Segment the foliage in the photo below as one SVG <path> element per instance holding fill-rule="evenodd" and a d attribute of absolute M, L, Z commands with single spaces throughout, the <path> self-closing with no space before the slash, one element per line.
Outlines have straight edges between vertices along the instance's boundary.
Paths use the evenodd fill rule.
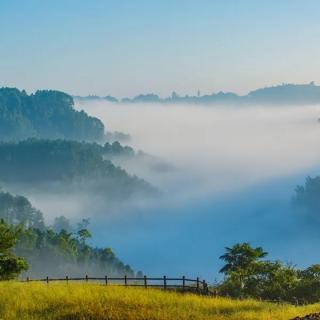
<path fill-rule="evenodd" d="M 226 253 L 219 258 L 225 261 L 226 265 L 219 271 L 222 273 L 229 274 L 235 271 L 240 271 L 245 274 L 249 271 L 250 267 L 254 264 L 260 259 L 266 256 L 267 254 L 261 247 L 253 248 L 247 243 L 240 244 L 235 244 L 232 248 L 226 247 Z"/>
<path fill-rule="evenodd" d="M 97 144 L 62 140 L 45 140 L 30 139 L 16 143 L 8 142 L 4 143 L 0 143 L 0 177 L 3 182 L 16 183 L 37 184 L 47 182 L 63 182 L 64 186 L 71 185 L 71 183 L 77 184 L 78 189 L 90 190 L 96 193 L 100 193 L 114 200 L 120 198 L 122 199 L 130 196 L 135 193 L 141 192 L 145 194 L 155 192 L 155 190 L 151 185 L 135 176 L 131 176 L 124 170 L 116 166 L 109 160 L 104 158 L 104 153 L 128 153 L 127 149 L 122 148 L 120 144 L 114 143 L 111 145 L 107 144 L 103 147 Z"/>
<path fill-rule="evenodd" d="M 105 143 L 105 144 L 102 151 L 103 155 L 108 158 L 121 157 L 130 157 L 128 158 L 135 156 L 135 152 L 134 151 L 131 147 L 127 146 L 123 146 L 117 141 L 116 141 L 112 143 Z"/>
<path fill-rule="evenodd" d="M 43 214 L 32 206 L 28 199 L 22 196 L 14 196 L 7 192 L 0 192 L 0 218 L 7 222 L 5 223 L 12 224 L 22 224 L 27 227 L 42 229 L 45 227 L 44 223 Z"/>
<path fill-rule="evenodd" d="M 28 263 L 30 267 L 28 274 L 30 276 L 43 277 L 48 275 L 53 276 L 64 276 L 68 273 L 74 275 L 82 275 L 89 273 L 96 275 L 133 275 L 133 271 L 128 265 L 124 265 L 116 256 L 110 248 L 97 248 L 90 246 L 86 241 L 92 236 L 88 229 L 89 219 L 84 219 L 79 223 L 77 227 L 73 227 L 68 219 L 62 216 L 55 219 L 53 226 L 48 228 L 45 224 L 42 213 L 32 207 L 31 203 L 25 198 L 21 196 L 14 196 L 5 192 L 0 192 L 0 217 L 4 220 L 0 220 L 0 278 L 7 278 L 16 276 L 22 271 L 26 270 L 26 265 L 23 259 L 15 257 L 13 253 L 24 258 Z M 10 270 L 10 274 L 5 274 L 3 270 Z"/>
<path fill-rule="evenodd" d="M 59 232 L 55 232 L 51 229 L 40 230 L 28 228 L 23 230 L 15 249 L 16 253 L 26 258 L 30 266 L 30 270 L 27 274 L 31 277 L 42 277 L 49 276 L 64 277 L 65 275 L 82 276 L 89 274 L 96 276 L 115 275 L 124 275 L 133 276 L 134 274 L 130 266 L 124 264 L 118 259 L 110 248 L 95 248 L 87 244 L 87 240 L 90 236 L 90 232 L 86 229 L 82 229 L 75 232 L 69 232 L 62 230 Z"/>
<path fill-rule="evenodd" d="M 225 275 L 225 279 L 217 287 L 221 295 L 226 295 L 238 298 L 250 297 L 268 300 L 279 300 L 294 303 L 316 302 L 320 301 L 320 265 L 314 265 L 304 270 L 299 270 L 290 265 L 284 265 L 279 261 L 260 260 L 267 255 L 261 247 L 253 248 L 247 243 L 233 245 L 233 248 L 227 248 L 227 253 L 219 258 L 228 262 L 221 270 Z"/>
<path fill-rule="evenodd" d="M 73 109 L 73 101 L 72 97 L 62 92 L 49 90 L 38 91 L 34 94 L 29 95 L 24 91 L 20 91 L 15 88 L 0 88 L 0 138 L 3 140 L 21 140 L 29 137 L 48 138 L 63 138 L 67 139 L 95 141 L 103 139 L 104 135 L 104 127 L 102 123 L 99 119 L 88 116 L 84 111 L 79 112 Z"/>
<path fill-rule="evenodd" d="M 188 294 L 181 294 L 153 289 L 133 288 L 128 288 L 117 286 L 106 286 L 90 283 L 49 283 L 49 285 L 41 283 L 21 283 L 11 282 L 9 283 L 0 283 L 0 318 L 8 320 L 20 319 L 25 320 L 39 320 L 45 319 L 49 320 L 68 319 L 78 320 L 83 319 L 108 320 L 128 319 L 133 320 L 170 320 L 174 319 L 185 320 L 252 320 L 256 319 L 263 320 L 275 319 L 280 320 L 287 320 L 299 315 L 302 316 L 319 310 L 320 304 L 296 307 L 292 305 L 267 303 L 253 300 L 233 300 L 225 298 L 211 298 Z"/>
<path fill-rule="evenodd" d="M 18 236 L 21 231 L 20 226 L 9 226 L 4 220 L 0 220 L 0 279 L 3 280 L 13 279 L 17 276 L 23 271 L 28 269 L 28 265 L 24 259 L 13 254 L 12 249 L 16 244 Z"/>

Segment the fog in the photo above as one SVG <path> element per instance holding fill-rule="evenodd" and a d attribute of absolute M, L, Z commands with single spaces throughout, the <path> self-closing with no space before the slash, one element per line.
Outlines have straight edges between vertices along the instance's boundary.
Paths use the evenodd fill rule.
<path fill-rule="evenodd" d="M 176 275 L 182 274 L 208 277 L 211 281 L 218 276 L 219 262 L 218 258 L 223 252 L 224 247 L 239 241 L 249 241 L 255 245 L 261 245 L 270 253 L 270 257 L 292 262 L 302 266 L 319 261 L 320 254 L 315 254 L 319 239 L 316 231 L 307 220 L 293 211 L 290 202 L 296 184 L 303 184 L 306 176 L 317 174 L 320 161 L 320 150 L 318 146 L 320 126 L 317 120 L 320 114 L 320 107 L 262 107 L 213 107 L 165 105 L 129 105 L 93 102 L 76 104 L 76 109 L 84 109 L 88 114 L 96 116 L 104 122 L 108 131 L 119 131 L 130 134 L 132 138 L 126 143 L 138 150 L 142 150 L 164 164 L 165 171 L 157 169 L 142 161 L 119 161 L 127 171 L 145 179 L 160 189 L 163 195 L 152 203 L 140 201 L 112 210 L 102 203 L 93 203 L 90 214 L 95 213 L 92 225 L 95 245 L 111 246 L 123 261 L 130 264 L 135 270 L 143 270 L 146 274 L 155 275 L 167 274 Z M 81 196 L 78 200 L 66 197 L 59 204 L 60 212 L 69 216 L 86 215 L 89 205 Z M 29 195 L 33 203 L 45 212 L 53 212 L 51 204 L 57 200 Z"/>
<path fill-rule="evenodd" d="M 311 170 L 319 164 L 320 152 L 316 147 L 320 131 L 320 125 L 317 120 L 320 114 L 320 107 L 241 107 L 237 108 L 225 107 L 213 107 L 161 105 L 117 105 L 105 103 L 88 103 L 77 107 L 83 108 L 90 114 L 97 116 L 103 120 L 108 130 L 129 132 L 133 139 L 128 143 L 136 149 L 141 149 L 170 163 L 176 168 L 175 172 L 168 170 L 167 174 L 150 175 L 142 170 L 137 169 L 139 174 L 166 191 L 184 195 L 196 194 L 201 196 L 218 192 L 230 192 L 273 179 Z M 134 172 L 135 167 L 129 169 Z"/>

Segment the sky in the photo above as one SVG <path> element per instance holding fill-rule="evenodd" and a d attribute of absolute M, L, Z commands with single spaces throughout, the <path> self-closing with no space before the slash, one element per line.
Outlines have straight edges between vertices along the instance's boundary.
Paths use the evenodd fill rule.
<path fill-rule="evenodd" d="M 168 95 L 174 90 L 180 94 L 208 93 L 222 91 L 231 91 L 243 94 L 260 87 L 284 83 L 308 83 L 312 81 L 320 83 L 320 25 L 319 21 L 320 1 L 316 0 L 166 0 L 157 1 L 151 0 L 54 0 L 0 0 L 0 86 L 16 87 L 32 92 L 38 89 L 57 89 L 76 95 L 98 94 L 122 97 L 151 92 L 164 96 Z"/>

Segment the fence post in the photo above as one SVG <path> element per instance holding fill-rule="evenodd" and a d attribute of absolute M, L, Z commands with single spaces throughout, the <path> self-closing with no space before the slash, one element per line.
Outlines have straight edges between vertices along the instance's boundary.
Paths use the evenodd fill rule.
<path fill-rule="evenodd" d="M 125 286 L 127 286 L 127 275 L 125 275 L 124 278 Z"/>
<path fill-rule="evenodd" d="M 200 286 L 199 281 L 199 277 L 197 277 L 196 282 L 197 280 L 196 284 L 197 292 L 199 292 Z"/>
<path fill-rule="evenodd" d="M 106 274 L 105 279 L 105 284 L 108 285 L 108 278 Z"/>
<path fill-rule="evenodd" d="M 167 288 L 167 278 L 164 274 L 163 279 L 163 280 L 164 290 L 168 289 Z"/>
<path fill-rule="evenodd" d="M 67 284 L 69 279 L 69 278 L 67 274 L 66 279 Z"/>
<path fill-rule="evenodd" d="M 47 285 L 49 282 L 49 277 L 47 275 L 46 280 Z"/>
<path fill-rule="evenodd" d="M 207 283 L 206 284 L 206 295 L 209 295 L 209 287 Z"/>
<path fill-rule="evenodd" d="M 88 275 L 86 275 L 85 278 L 86 282 L 88 282 Z"/>
<path fill-rule="evenodd" d="M 27 280 L 28 283 L 29 281 L 29 277 L 28 276 L 26 280 Z"/>
<path fill-rule="evenodd" d="M 203 294 L 207 293 L 206 292 L 206 283 L 204 279 L 203 281 Z"/>
<path fill-rule="evenodd" d="M 144 287 L 147 288 L 147 277 L 145 274 L 144 279 Z"/>
<path fill-rule="evenodd" d="M 182 284 L 183 282 L 182 289 L 184 292 L 185 290 L 185 276 L 183 276 L 182 279 Z"/>

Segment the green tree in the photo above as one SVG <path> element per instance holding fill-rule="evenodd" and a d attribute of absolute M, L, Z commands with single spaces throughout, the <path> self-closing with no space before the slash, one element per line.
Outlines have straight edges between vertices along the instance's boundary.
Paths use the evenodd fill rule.
<path fill-rule="evenodd" d="M 69 95 L 62 92 L 50 90 L 42 90 L 28 96 L 25 91 L 20 91 L 15 88 L 0 88 L 0 137 L 4 140 L 21 140 L 27 137 L 50 138 L 57 138 L 77 140 L 98 141 L 104 139 L 104 125 L 99 119 L 89 116 L 83 111 L 78 111 L 73 108 L 74 104 L 73 98 Z"/>
<path fill-rule="evenodd" d="M 290 265 L 284 265 L 279 261 L 274 261 L 262 260 L 267 254 L 261 247 L 253 248 L 246 242 L 241 244 L 237 244 L 230 248 L 226 248 L 227 252 L 220 258 L 226 262 L 224 266 L 220 271 L 225 274 L 225 279 L 218 287 L 221 294 L 229 295 L 235 297 L 248 297 L 272 300 L 280 300 L 296 302 L 297 292 L 297 286 L 301 283 L 301 278 L 297 269 Z"/>
<path fill-rule="evenodd" d="M 226 247 L 226 253 L 219 258 L 227 263 L 221 268 L 219 272 L 228 275 L 235 273 L 238 275 L 241 287 L 243 287 L 245 277 L 250 274 L 254 265 L 261 259 L 267 255 L 267 252 L 264 252 L 262 248 L 260 247 L 255 248 L 251 247 L 249 243 L 242 243 L 238 244 L 235 244 L 232 248 Z"/>
<path fill-rule="evenodd" d="M 299 277 L 299 281 L 295 290 L 294 295 L 297 299 L 299 301 L 303 303 L 315 303 L 320 301 L 320 264 L 316 264 L 309 267 L 304 270 L 298 270 Z"/>
<path fill-rule="evenodd" d="M 5 280 L 12 279 L 18 276 L 22 271 L 26 271 L 28 269 L 28 265 L 26 261 L 22 258 L 14 255 L 12 249 L 15 245 L 17 241 L 18 236 L 20 232 L 20 227 L 16 226 L 9 226 L 4 220 L 0 220 L 0 279 Z"/>
<path fill-rule="evenodd" d="M 72 226 L 66 218 L 60 217 L 55 221 L 56 223 L 49 229 L 45 224 L 41 212 L 32 207 L 31 203 L 26 198 L 19 196 L 12 196 L 11 194 L 0 191 L 0 219 L 3 218 L 0 222 L 0 279 L 8 279 L 13 278 L 26 269 L 26 260 L 30 266 L 28 273 L 28 277 L 46 277 L 44 276 L 59 277 L 67 275 L 82 276 L 89 272 L 97 276 L 120 276 L 125 274 L 133 276 L 134 272 L 129 266 L 122 263 L 113 252 L 110 248 L 98 248 L 90 246 L 86 242 L 91 236 L 90 232 L 87 228 L 89 224 L 89 219 L 84 219 L 76 226 Z"/>

